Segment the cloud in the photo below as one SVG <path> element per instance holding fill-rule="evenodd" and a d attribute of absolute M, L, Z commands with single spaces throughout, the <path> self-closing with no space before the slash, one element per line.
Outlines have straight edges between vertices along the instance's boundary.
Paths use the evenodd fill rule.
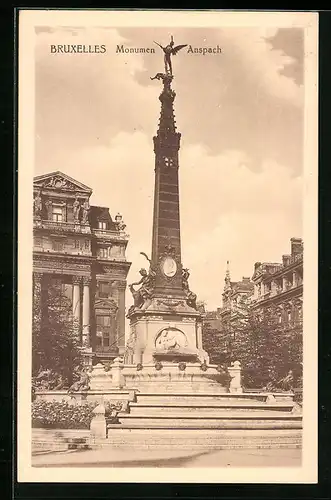
<path fill-rule="evenodd" d="M 274 50 L 269 40 L 276 31 L 257 28 L 239 28 L 207 29 L 175 29 L 175 40 L 191 43 L 194 47 L 221 45 L 223 54 L 204 56 L 186 54 L 185 49 L 174 58 L 175 77 L 174 86 L 177 93 L 175 112 L 179 129 L 183 134 L 183 144 L 202 144 L 215 155 L 230 149 L 244 151 L 254 160 L 250 167 L 258 170 L 266 157 L 286 166 L 299 175 L 302 170 L 302 88 L 282 73 L 292 59 L 281 50 Z M 159 113 L 160 82 L 150 81 L 150 77 L 162 69 L 163 61 L 162 54 L 116 54 L 117 44 L 140 47 L 153 47 L 153 40 L 166 41 L 169 36 L 168 29 L 81 29 L 77 28 L 38 33 L 36 46 L 37 62 L 36 70 L 37 166 L 49 161 L 49 151 L 55 152 L 59 163 L 67 152 L 85 145 L 107 144 L 120 130 L 128 132 L 141 131 L 151 137 L 155 132 Z M 107 44 L 107 54 L 50 54 L 50 43 Z"/>
<path fill-rule="evenodd" d="M 289 102 L 297 107 L 301 107 L 303 103 L 303 86 L 298 84 L 293 80 L 283 74 L 284 69 L 295 62 L 295 59 L 287 55 L 281 50 L 275 50 L 269 38 L 274 37 L 278 31 L 277 29 L 269 29 L 261 28 L 257 30 L 248 29 L 228 30 L 223 30 L 223 36 L 226 41 L 240 53 L 243 72 L 251 75 L 259 84 L 260 88 L 278 98 Z"/>

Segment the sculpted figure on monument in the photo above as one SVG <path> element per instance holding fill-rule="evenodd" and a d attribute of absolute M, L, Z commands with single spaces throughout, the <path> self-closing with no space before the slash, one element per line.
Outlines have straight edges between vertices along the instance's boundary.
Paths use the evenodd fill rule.
<path fill-rule="evenodd" d="M 77 198 L 76 198 L 73 204 L 73 208 L 74 220 L 77 221 L 79 220 L 80 207 L 80 203 Z"/>
<path fill-rule="evenodd" d="M 156 347 L 160 349 L 169 350 L 179 349 L 185 346 L 185 339 L 183 336 L 182 332 L 174 330 L 168 329 L 162 332 L 158 338 L 156 343 Z"/>
<path fill-rule="evenodd" d="M 183 268 L 182 271 L 182 278 L 183 288 L 185 291 L 189 291 L 188 279 L 189 279 L 190 274 L 188 269 L 187 268 Z"/>
<path fill-rule="evenodd" d="M 119 212 L 115 217 L 115 222 L 116 226 L 119 231 L 124 231 L 125 227 L 126 229 L 126 224 L 124 223 L 122 215 Z"/>
<path fill-rule="evenodd" d="M 35 196 L 33 205 L 34 209 L 34 215 L 37 216 L 41 216 L 42 210 L 42 201 L 40 193 L 40 191 L 38 191 Z"/>
<path fill-rule="evenodd" d="M 89 201 L 85 200 L 82 206 L 83 210 L 82 219 L 82 223 L 87 223 L 88 221 L 88 217 L 90 209 Z"/>
<path fill-rule="evenodd" d="M 155 43 L 162 49 L 164 53 L 164 57 L 165 73 L 168 75 L 172 75 L 172 67 L 171 56 L 173 56 L 177 54 L 179 50 L 180 50 L 188 45 L 187 44 L 179 45 L 175 47 L 174 48 L 174 43 L 173 36 L 171 36 L 171 40 L 169 44 L 165 47 L 164 47 L 157 42 L 153 42 Z"/>
<path fill-rule="evenodd" d="M 142 268 L 139 272 L 142 277 L 138 282 L 135 282 L 129 285 L 129 288 L 133 296 L 134 300 L 134 307 L 140 308 L 144 304 L 146 300 L 150 298 L 152 294 L 154 286 L 154 281 L 156 274 L 154 270 L 151 267 L 148 273 L 146 269 Z M 142 285 L 137 291 L 133 287 L 138 285 Z"/>
<path fill-rule="evenodd" d="M 189 306 L 195 309 L 197 309 L 197 303 L 196 305 L 197 295 L 189 289 L 189 287 L 188 280 L 190 275 L 189 271 L 187 268 L 183 268 L 182 273 L 182 279 L 183 289 L 186 293 L 186 301 Z"/>
<path fill-rule="evenodd" d="M 89 390 L 90 386 L 90 379 L 89 375 L 86 371 L 84 368 L 80 374 L 80 379 L 71 385 L 71 386 L 68 390 L 68 394 L 75 392 L 81 391 L 85 391 Z"/>

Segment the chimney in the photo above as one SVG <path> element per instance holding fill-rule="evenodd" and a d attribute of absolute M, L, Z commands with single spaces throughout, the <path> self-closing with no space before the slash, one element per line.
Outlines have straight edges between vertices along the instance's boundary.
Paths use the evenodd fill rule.
<path fill-rule="evenodd" d="M 299 254 L 303 252 L 303 242 L 301 238 L 291 238 L 291 255 L 293 256 Z"/>
<path fill-rule="evenodd" d="M 291 255 L 283 255 L 282 258 L 282 262 L 284 267 L 288 266 L 290 263 L 290 261 Z"/>

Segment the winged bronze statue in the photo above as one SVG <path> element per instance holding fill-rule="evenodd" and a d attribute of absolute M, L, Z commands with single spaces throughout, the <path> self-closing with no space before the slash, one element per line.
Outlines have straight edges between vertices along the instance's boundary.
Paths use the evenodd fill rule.
<path fill-rule="evenodd" d="M 173 36 L 171 36 L 171 40 L 169 44 L 165 47 L 164 47 L 160 44 L 159 43 L 154 41 L 155 45 L 156 44 L 163 50 L 164 54 L 165 73 L 172 76 L 172 67 L 171 56 L 175 55 L 179 52 L 178 51 L 187 46 L 187 44 L 177 45 L 179 46 L 174 46 L 174 43 Z"/>

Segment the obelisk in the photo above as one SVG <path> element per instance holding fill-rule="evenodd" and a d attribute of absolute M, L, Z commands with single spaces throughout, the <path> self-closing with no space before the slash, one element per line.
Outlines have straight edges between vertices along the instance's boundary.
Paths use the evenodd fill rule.
<path fill-rule="evenodd" d="M 155 158 L 155 176 L 152 247 L 151 259 L 142 252 L 149 262 L 149 270 L 141 269 L 141 279 L 129 286 L 134 298 L 134 304 L 129 311 L 131 333 L 127 348 L 127 360 L 133 363 L 150 364 L 163 357 L 173 362 L 185 359 L 198 362 L 204 361 L 209 357 L 202 349 L 202 318 L 196 307 L 196 296 L 189 288 L 188 282 L 189 272 L 183 267 L 181 253 L 179 182 L 178 176 L 180 140 L 181 135 L 176 129 L 174 110 L 175 91 L 170 87 L 174 78 L 172 72 L 171 55 L 177 53 L 184 45 L 175 47 L 172 39 L 170 44 L 162 48 L 165 54 L 165 72 L 157 74 L 152 80 L 156 79 L 162 81 L 163 88 L 160 94 L 161 110 L 157 134 L 153 137 Z M 135 285 L 140 285 L 140 289 L 135 289 Z"/>

